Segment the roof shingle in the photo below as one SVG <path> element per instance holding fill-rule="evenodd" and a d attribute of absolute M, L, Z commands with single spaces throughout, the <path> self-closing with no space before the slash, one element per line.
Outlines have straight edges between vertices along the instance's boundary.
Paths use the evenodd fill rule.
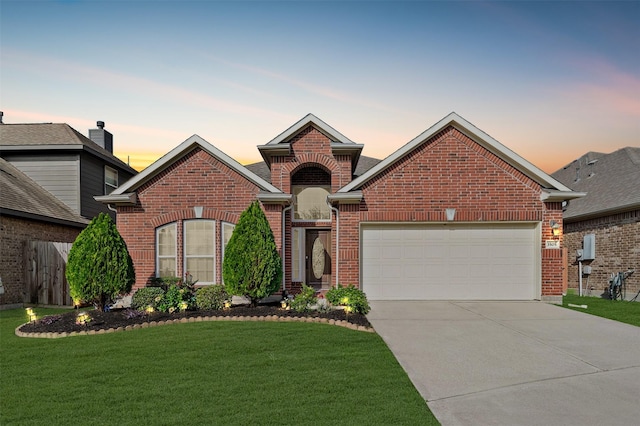
<path fill-rule="evenodd" d="M 35 218 L 49 222 L 64 223 L 82 227 L 90 222 L 78 215 L 65 204 L 48 191 L 43 188 L 6 160 L 0 158 L 0 207 L 4 214 L 13 214 L 26 217 Z"/>
<path fill-rule="evenodd" d="M 618 212 L 640 208 L 640 147 L 627 147 L 608 154 L 590 151 L 551 175 L 573 190 L 588 193 L 585 197 L 571 201 L 564 214 L 565 219 L 573 219 L 602 216 Z"/>

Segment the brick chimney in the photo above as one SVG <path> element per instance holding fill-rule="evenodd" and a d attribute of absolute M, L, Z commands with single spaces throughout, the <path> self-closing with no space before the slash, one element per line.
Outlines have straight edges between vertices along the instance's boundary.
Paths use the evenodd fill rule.
<path fill-rule="evenodd" d="M 113 136 L 111 133 L 104 129 L 105 123 L 102 121 L 97 121 L 97 129 L 89 129 L 89 139 L 90 139 L 97 144 L 111 153 L 113 153 Z"/>

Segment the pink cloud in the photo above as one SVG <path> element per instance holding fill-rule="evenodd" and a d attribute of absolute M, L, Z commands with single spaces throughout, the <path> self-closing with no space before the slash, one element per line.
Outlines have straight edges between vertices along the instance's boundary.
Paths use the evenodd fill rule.
<path fill-rule="evenodd" d="M 303 89 L 306 91 L 316 95 L 342 102 L 389 112 L 393 110 L 380 103 L 364 99 L 339 91 L 325 87 L 316 85 L 265 69 L 226 60 L 221 58 L 213 57 L 209 56 L 210 58 L 229 66 L 256 74 L 262 75 Z"/>
<path fill-rule="evenodd" d="M 147 96 L 167 98 L 172 98 L 191 105 L 195 104 L 216 110 L 252 116 L 291 120 L 290 116 L 281 114 L 269 109 L 257 108 L 240 103 L 227 101 L 205 94 L 184 89 L 178 86 L 159 83 L 153 80 L 140 78 L 99 68 L 87 66 L 82 64 L 59 60 L 54 58 L 30 55 L 26 53 L 11 51 L 3 51 L 3 60 L 6 64 L 32 71 L 36 69 L 46 70 L 49 75 L 56 72 L 63 78 L 86 81 L 101 86 L 107 85 L 118 90 L 136 93 L 143 93 Z"/>
<path fill-rule="evenodd" d="M 590 81 L 582 81 L 568 87 L 564 92 L 571 96 L 591 105 L 597 105 L 636 118 L 640 118 L 640 77 L 623 71 L 611 63 L 599 58 L 574 58 L 572 61 L 574 65 L 588 72 L 592 77 Z"/>

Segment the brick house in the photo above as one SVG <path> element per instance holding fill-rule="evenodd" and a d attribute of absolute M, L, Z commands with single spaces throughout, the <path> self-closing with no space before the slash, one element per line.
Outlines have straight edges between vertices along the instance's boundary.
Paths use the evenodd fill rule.
<path fill-rule="evenodd" d="M 479 299 L 560 300 L 562 292 L 562 235 L 553 235 L 552 226 L 562 229 L 562 202 L 582 195 L 569 189 L 453 112 L 382 161 L 361 156 L 362 147 L 310 113 L 268 143 L 257 147 L 265 162 L 244 167 L 195 134 L 111 194 L 95 198 L 118 209 L 118 228 L 126 242 L 135 264 L 137 280 L 135 289 L 146 285 L 151 278 L 164 275 L 181 276 L 188 271 L 203 284 L 222 282 L 221 269 L 225 246 L 242 211 L 256 198 L 261 202 L 284 260 L 283 288 L 295 292 L 303 282 L 321 291 L 339 283 L 358 285 L 371 300 Z"/>
<path fill-rule="evenodd" d="M 623 272 L 633 268 L 637 271 L 627 279 L 627 298 L 633 297 L 640 289 L 640 147 L 627 147 L 608 154 L 593 152 L 588 152 L 551 175 L 572 189 L 588 193 L 584 198 L 572 200 L 565 206 L 564 217 L 564 241 L 569 253 L 568 270 L 568 284 L 570 288 L 578 289 L 582 280 L 583 289 L 591 288 L 594 295 L 601 295 L 605 293 L 612 273 Z M 576 252 L 582 250 L 586 235 L 593 235 L 595 243 L 595 255 L 593 259 L 582 259 L 581 263 Z M 580 262 L 583 267 L 583 273 L 580 277 Z"/>
<path fill-rule="evenodd" d="M 9 308 L 21 306 L 23 302 L 30 302 L 29 295 L 25 294 L 26 271 L 31 267 L 26 260 L 26 244 L 33 240 L 52 242 L 72 243 L 80 232 L 86 227 L 89 221 L 81 216 L 10 163 L 0 157 L 0 276 L 3 288 L 0 295 L 0 308 Z"/>

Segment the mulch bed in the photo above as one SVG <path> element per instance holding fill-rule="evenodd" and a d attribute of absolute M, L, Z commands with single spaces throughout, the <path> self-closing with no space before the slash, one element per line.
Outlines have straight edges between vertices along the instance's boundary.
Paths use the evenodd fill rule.
<path fill-rule="evenodd" d="M 286 318 L 325 318 L 329 320 L 344 321 L 359 326 L 370 328 L 370 323 L 364 315 L 358 314 L 347 314 L 342 310 L 334 310 L 327 312 L 312 311 L 305 313 L 282 309 L 278 306 L 260 305 L 256 307 L 236 306 L 226 310 L 192 311 L 169 313 L 158 312 L 144 313 L 127 309 L 119 309 L 106 312 L 95 310 L 86 311 L 92 319 L 83 325 L 76 323 L 78 311 L 74 310 L 56 315 L 48 316 L 33 322 L 22 325 L 18 330 L 23 333 L 66 333 L 124 328 L 138 324 L 202 317 L 263 317 L 276 316 Z"/>

